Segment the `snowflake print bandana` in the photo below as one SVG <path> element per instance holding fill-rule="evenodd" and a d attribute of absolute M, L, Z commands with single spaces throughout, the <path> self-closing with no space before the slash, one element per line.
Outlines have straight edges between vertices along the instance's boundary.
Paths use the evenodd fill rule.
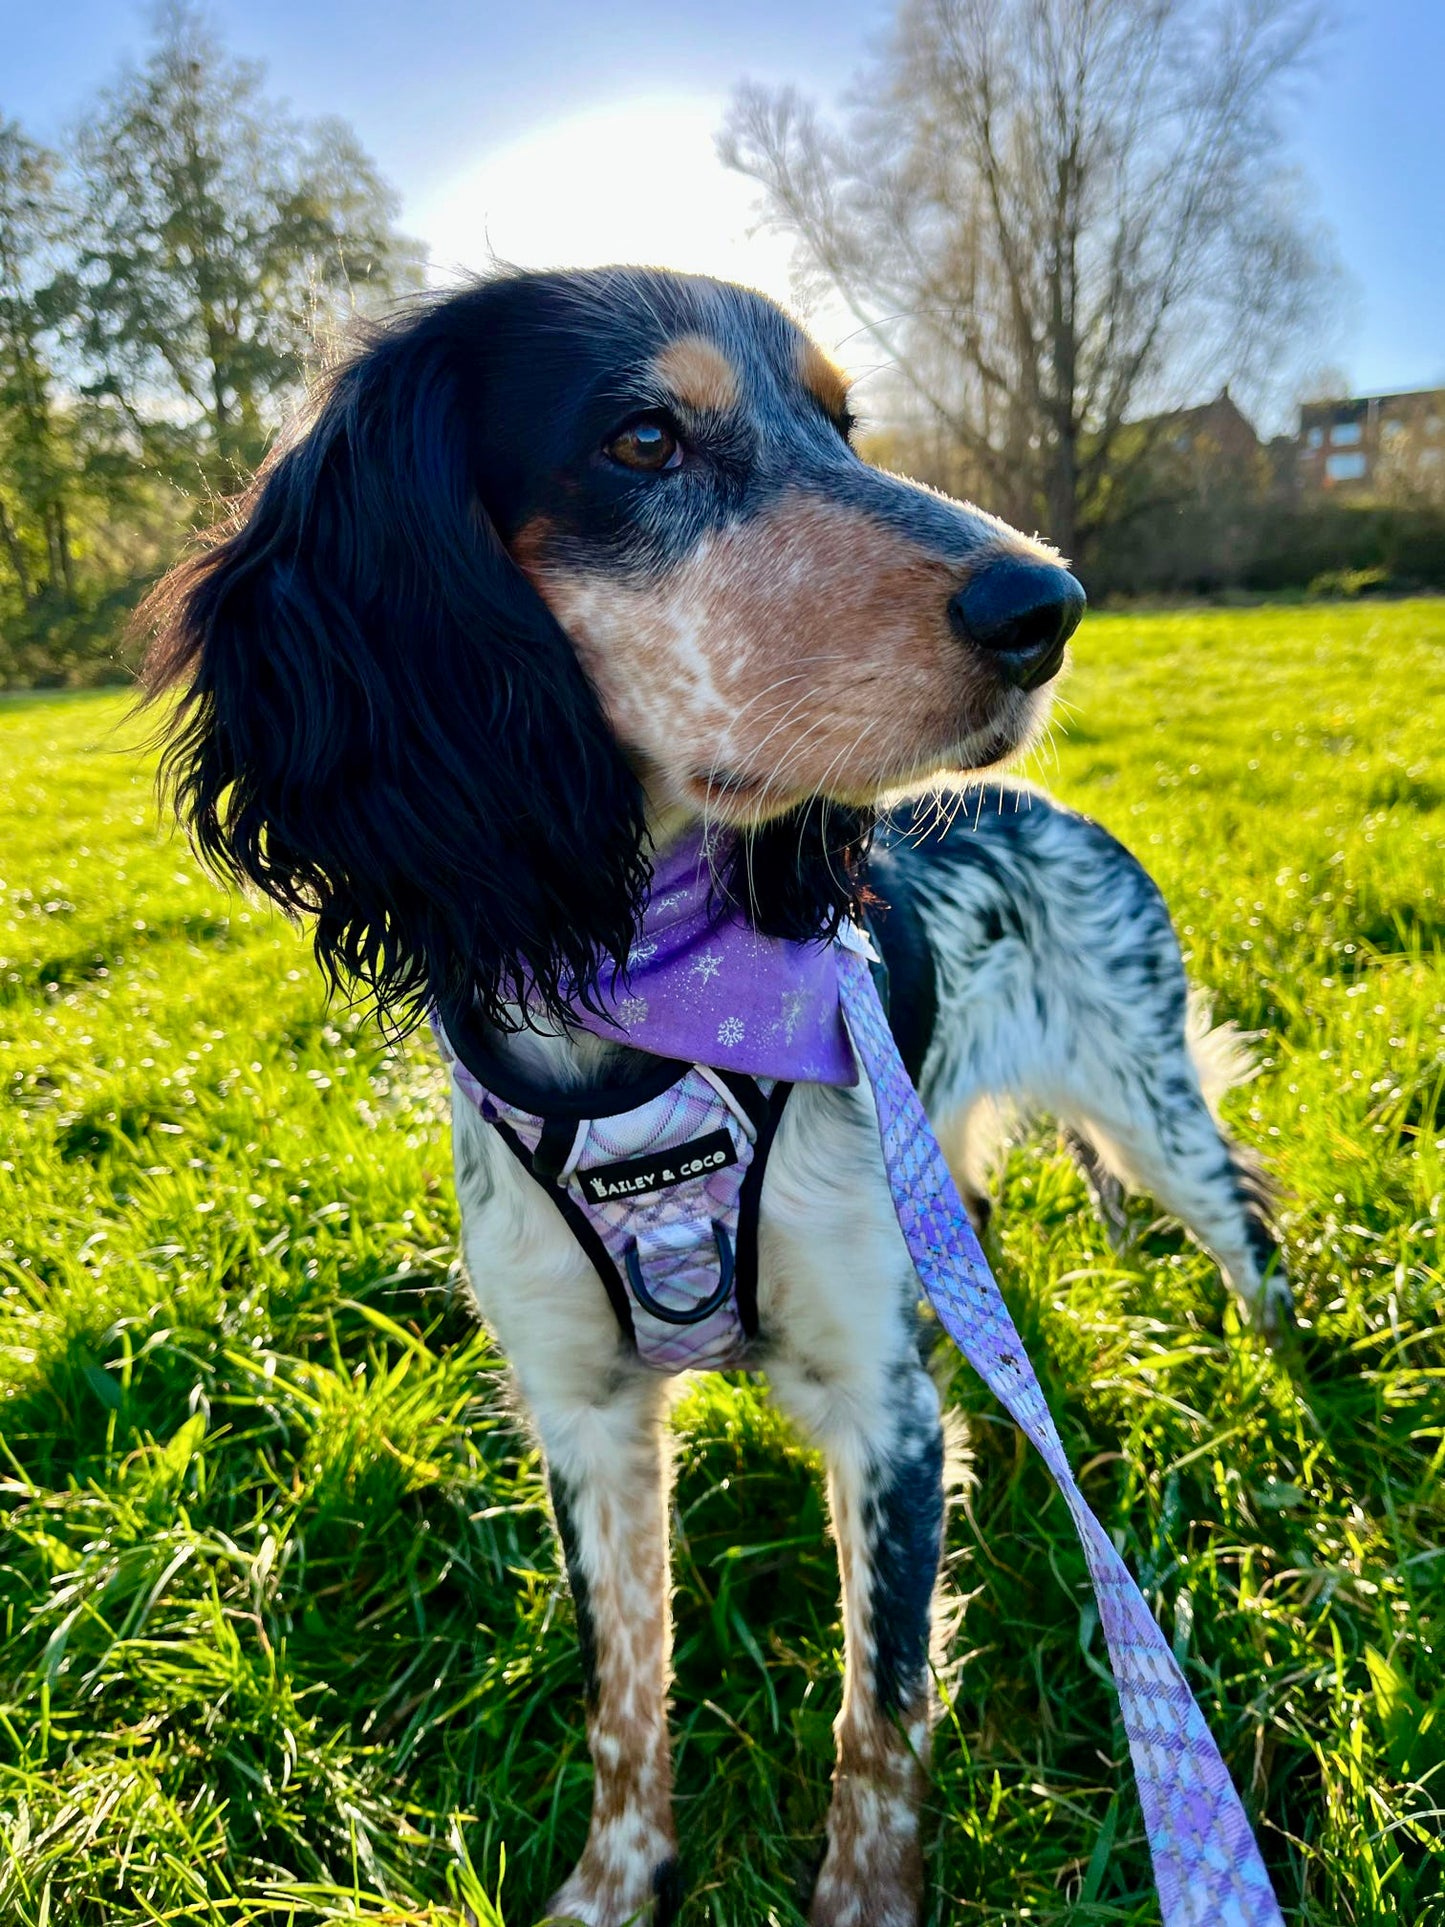
<path fill-rule="evenodd" d="M 841 1013 L 836 954 L 832 945 L 787 943 L 757 934 L 715 896 L 708 851 L 696 836 L 658 859 L 641 927 L 625 968 L 610 991 L 600 991 L 606 1015 L 578 1011 L 578 1026 L 660 1056 L 784 1080 L 853 1085 L 858 1073 Z"/>
<path fill-rule="evenodd" d="M 975 1236 L 940 1147 L 895 1046 L 866 960 L 851 930 L 830 946 L 788 944 L 765 938 L 710 906 L 710 878 L 702 846 L 694 841 L 659 866 L 641 939 L 611 1022 L 583 1014 L 583 1027 L 686 1061 L 799 1080 L 855 1083 L 849 1035 L 873 1091 L 883 1155 L 898 1221 L 921 1283 L 944 1329 L 1038 1450 L 1063 1494 L 1083 1546 L 1098 1604 L 1138 1786 L 1165 1927 L 1282 1927 L 1282 1917 L 1238 1795 L 1175 1657 L 1115 1546 L 1086 1503 L 1075 1481 L 1041 1388 Z"/>

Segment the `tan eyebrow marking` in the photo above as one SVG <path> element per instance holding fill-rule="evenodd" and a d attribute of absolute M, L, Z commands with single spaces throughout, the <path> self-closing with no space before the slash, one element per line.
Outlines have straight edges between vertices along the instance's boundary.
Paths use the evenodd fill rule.
<path fill-rule="evenodd" d="M 736 406 L 741 394 L 737 371 L 724 353 L 713 343 L 698 335 L 687 335 L 676 339 L 654 359 L 653 371 L 666 383 L 681 404 L 699 412 L 720 412 Z"/>
<path fill-rule="evenodd" d="M 798 355 L 798 372 L 803 383 L 831 417 L 838 418 L 846 412 L 848 395 L 851 384 L 849 377 L 811 340 L 803 340 Z"/>

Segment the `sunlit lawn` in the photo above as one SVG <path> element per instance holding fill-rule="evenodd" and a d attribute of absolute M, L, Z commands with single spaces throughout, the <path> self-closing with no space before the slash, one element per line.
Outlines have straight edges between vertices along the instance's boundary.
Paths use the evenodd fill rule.
<path fill-rule="evenodd" d="M 501 1364 L 470 1318 L 451 1263 L 455 1224 L 441 1083 L 423 1042 L 395 1054 L 363 1023 L 325 1008 L 304 941 L 259 909 L 223 899 L 157 825 L 148 769 L 116 696 L 0 703 L 0 1428 L 5 1517 L 0 1593 L 0 1920 L 8 1926 L 454 1919 L 463 1893 L 479 1918 L 527 1927 L 582 1843 L 588 1794 L 579 1665 L 534 1451 L 508 1415 Z M 1051 1134 L 1029 1138 L 1009 1161 L 993 1255 L 1087 1491 L 1143 1582 L 1225 1748 L 1295 1922 L 1445 1922 L 1445 1498 L 1445 1351 L 1440 1245 L 1445 1027 L 1439 947 L 1445 922 L 1445 602 L 1089 620 L 1046 781 L 1123 836 L 1158 875 L 1217 1012 L 1260 1034 L 1261 1076 L 1231 1100 L 1230 1117 L 1273 1167 L 1305 1330 L 1278 1358 L 1239 1332 L 1210 1263 L 1140 1201 L 1132 1250 L 1114 1255 Z M 950 1524 L 951 1588 L 966 1604 L 952 1647 L 928 1828 L 933 1922 L 1156 1920 L 1122 1736 L 1075 1540 L 1045 1473 L 966 1369 L 943 1360 L 972 1441 L 969 1480 Z M 791 1924 L 819 1848 L 840 1679 L 836 1588 L 814 1464 L 747 1384 L 704 1379 L 678 1414 L 676 1747 L 689 1922 Z"/>

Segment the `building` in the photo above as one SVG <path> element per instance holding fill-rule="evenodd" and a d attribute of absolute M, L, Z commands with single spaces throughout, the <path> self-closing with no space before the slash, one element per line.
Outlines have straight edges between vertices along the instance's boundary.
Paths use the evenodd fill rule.
<path fill-rule="evenodd" d="M 1371 492 L 1378 480 L 1382 463 L 1397 453 L 1423 474 L 1445 466 L 1445 388 L 1308 403 L 1301 406 L 1296 458 L 1296 481 L 1302 494 Z"/>
<path fill-rule="evenodd" d="M 1123 438 L 1111 489 L 1109 522 L 1094 540 L 1087 562 L 1089 593 L 1207 593 L 1238 578 L 1257 539 L 1261 503 L 1270 488 L 1270 465 L 1255 430 L 1226 388 L 1209 401 L 1133 422 Z"/>
<path fill-rule="evenodd" d="M 1260 445 L 1255 429 L 1231 397 L 1227 384 L 1212 401 L 1152 418 L 1144 425 L 1152 432 L 1157 450 L 1185 459 L 1205 456 L 1243 467 L 1255 461 Z"/>

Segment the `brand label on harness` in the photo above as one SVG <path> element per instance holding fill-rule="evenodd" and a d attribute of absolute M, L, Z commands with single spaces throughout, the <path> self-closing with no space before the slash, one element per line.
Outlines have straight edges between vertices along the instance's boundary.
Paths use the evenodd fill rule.
<path fill-rule="evenodd" d="M 605 1164 L 576 1172 L 588 1201 L 597 1204 L 630 1197 L 699 1178 L 737 1162 L 737 1153 L 728 1130 L 721 1127 L 675 1148 Z"/>

